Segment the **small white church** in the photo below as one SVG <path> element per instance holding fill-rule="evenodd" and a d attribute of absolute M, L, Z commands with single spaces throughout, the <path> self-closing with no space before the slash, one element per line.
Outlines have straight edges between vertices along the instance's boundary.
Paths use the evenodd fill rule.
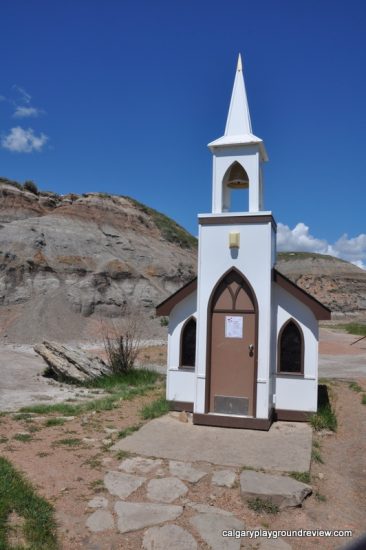
<path fill-rule="evenodd" d="M 172 409 L 193 412 L 193 423 L 203 425 L 268 430 L 273 420 L 306 420 L 317 408 L 318 360 L 318 320 L 330 319 L 330 310 L 276 270 L 276 223 L 271 211 L 264 210 L 262 165 L 268 158 L 263 141 L 252 133 L 250 117 L 240 55 L 239 57 L 224 135 L 208 145 L 213 155 L 212 212 L 199 215 L 198 276 L 159 305 L 156 310 L 159 316 L 169 316 L 168 339 L 167 396 Z M 236 206 L 239 195 L 243 195 L 240 211 L 231 211 L 234 197 Z"/>

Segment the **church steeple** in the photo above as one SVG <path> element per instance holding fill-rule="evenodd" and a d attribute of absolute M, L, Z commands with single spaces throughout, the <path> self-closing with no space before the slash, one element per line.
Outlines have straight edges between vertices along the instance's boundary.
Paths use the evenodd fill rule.
<path fill-rule="evenodd" d="M 251 121 L 243 73 L 242 60 L 239 54 L 234 82 L 224 136 L 208 144 L 214 156 L 213 183 L 213 194 L 212 213 L 221 213 L 230 211 L 232 189 L 249 189 L 249 203 L 246 208 L 244 202 L 241 211 L 258 212 L 263 210 L 262 189 L 262 163 L 268 160 L 263 141 L 252 133 Z"/>
<path fill-rule="evenodd" d="M 235 78 L 232 93 L 225 131 L 225 136 L 230 136 L 244 134 L 251 134 L 252 130 L 249 109 L 246 92 L 242 67 L 242 62 L 240 53 L 239 53 Z"/>

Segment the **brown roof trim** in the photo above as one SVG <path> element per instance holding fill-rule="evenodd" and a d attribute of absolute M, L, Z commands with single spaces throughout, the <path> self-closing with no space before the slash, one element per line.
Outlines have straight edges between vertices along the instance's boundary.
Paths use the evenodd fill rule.
<path fill-rule="evenodd" d="M 302 302 L 311 309 L 315 316 L 319 320 L 327 320 L 331 319 L 331 310 L 301 288 L 274 268 L 273 270 L 273 279 L 278 285 L 291 294 L 296 298 Z"/>
<path fill-rule="evenodd" d="M 277 228 L 277 225 L 272 215 L 269 214 L 265 215 L 238 216 L 207 216 L 203 215 L 198 217 L 199 225 L 208 225 L 245 224 L 250 224 L 271 223 L 275 232 Z"/>
<path fill-rule="evenodd" d="M 173 294 L 165 300 L 159 304 L 156 308 L 156 316 L 168 316 L 173 308 L 182 300 L 193 292 L 197 289 L 197 276 L 195 278 L 179 289 Z"/>

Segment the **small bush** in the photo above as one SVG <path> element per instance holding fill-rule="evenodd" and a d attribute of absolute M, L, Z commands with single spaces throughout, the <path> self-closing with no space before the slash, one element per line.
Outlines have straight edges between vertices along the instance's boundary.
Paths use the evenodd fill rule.
<path fill-rule="evenodd" d="M 160 320 L 160 325 L 163 327 L 168 326 L 169 322 L 169 319 L 166 317 L 161 317 Z"/>
<path fill-rule="evenodd" d="M 247 501 L 249 509 L 250 509 L 258 513 L 260 513 L 264 512 L 268 514 L 276 514 L 280 511 L 279 510 L 278 506 L 268 499 L 262 499 L 258 497 L 256 498 L 252 498 Z"/>
<path fill-rule="evenodd" d="M 115 322 L 112 326 L 107 328 L 104 325 L 102 328 L 104 347 L 107 357 L 107 362 L 113 373 L 121 373 L 125 374 L 133 369 L 141 346 L 141 335 L 143 320 L 139 311 L 134 310 L 126 306 L 123 312 L 123 317 L 119 322 Z"/>
<path fill-rule="evenodd" d="M 36 195 L 40 194 L 39 193 L 37 185 L 31 180 L 26 180 L 23 186 L 24 190 L 28 191 Z"/>
<path fill-rule="evenodd" d="M 364 405 L 366 405 L 366 394 L 363 394 L 362 396 L 361 403 Z"/>

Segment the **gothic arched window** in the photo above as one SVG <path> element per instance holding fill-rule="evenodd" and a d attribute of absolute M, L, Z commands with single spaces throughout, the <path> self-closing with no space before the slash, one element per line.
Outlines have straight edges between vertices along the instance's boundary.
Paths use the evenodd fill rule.
<path fill-rule="evenodd" d="M 278 373 L 303 374 L 304 370 L 304 363 L 303 359 L 304 355 L 304 346 L 303 335 L 301 330 L 297 323 L 290 319 L 282 328 L 279 335 L 278 350 L 279 354 L 278 361 Z"/>
<path fill-rule="evenodd" d="M 183 327 L 181 337 L 180 365 L 183 369 L 185 367 L 194 368 L 195 366 L 196 342 L 196 321 L 194 318 L 190 318 Z"/>

